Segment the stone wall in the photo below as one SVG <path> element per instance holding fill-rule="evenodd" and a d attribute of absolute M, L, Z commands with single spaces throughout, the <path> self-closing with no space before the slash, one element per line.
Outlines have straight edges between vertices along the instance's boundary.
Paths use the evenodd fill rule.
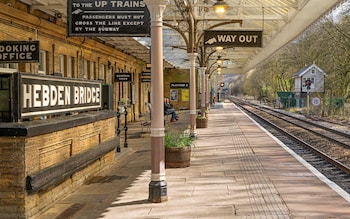
<path fill-rule="evenodd" d="M 0 136 L 0 218 L 31 218 L 80 186 L 90 177 L 98 173 L 103 169 L 110 166 L 114 162 L 115 148 L 119 143 L 119 139 L 115 134 L 115 117 L 113 112 L 108 112 L 102 111 L 90 113 L 83 115 L 69 116 L 58 119 L 52 119 L 37 121 L 18 123 L 9 123 L 7 128 L 13 130 L 13 134 L 18 134 L 23 136 Z M 0 132 L 5 128 L 3 123 L 0 128 Z"/>

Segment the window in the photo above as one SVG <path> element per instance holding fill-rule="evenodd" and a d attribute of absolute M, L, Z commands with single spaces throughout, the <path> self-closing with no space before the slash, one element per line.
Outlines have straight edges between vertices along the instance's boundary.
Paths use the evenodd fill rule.
<path fill-rule="evenodd" d="M 10 89 L 10 80 L 8 75 L 0 75 L 0 103 L 1 101 L 0 108 L 0 122 L 9 122 L 11 118 L 10 117 L 11 108 Z"/>
<path fill-rule="evenodd" d="M 44 51 L 40 51 L 39 58 L 39 60 L 38 73 L 43 74 L 47 73 L 46 72 L 46 52 Z"/>
<path fill-rule="evenodd" d="M 105 66 L 106 65 L 102 64 L 100 66 L 100 77 L 97 79 L 101 79 L 101 80 L 105 79 Z"/>
<path fill-rule="evenodd" d="M 94 79 L 95 71 L 95 63 L 94 62 L 90 62 L 90 67 L 89 71 L 90 75 L 89 79 L 93 80 Z"/>
<path fill-rule="evenodd" d="M 68 77 L 70 77 L 71 79 L 72 75 L 72 58 L 71 56 L 67 56 L 67 72 L 65 76 Z"/>
<path fill-rule="evenodd" d="M 16 63 L 3 63 L 1 64 L 0 65 L 0 72 L 5 73 L 10 73 L 17 72 L 18 70 L 18 64 Z"/>
<path fill-rule="evenodd" d="M 85 58 L 83 61 L 83 69 L 82 70 L 83 74 L 83 78 L 86 79 L 88 78 L 88 62 Z"/>
<path fill-rule="evenodd" d="M 65 72 L 64 63 L 65 65 L 64 60 L 64 55 L 59 55 L 58 57 L 59 67 L 58 71 L 61 73 L 63 74 L 61 75 L 66 75 L 64 74 Z"/>
<path fill-rule="evenodd" d="M 313 77 L 310 78 L 310 77 L 306 78 L 303 78 L 302 82 L 302 86 L 305 87 L 306 87 L 306 81 L 309 80 L 310 80 L 311 84 L 311 85 L 315 83 L 315 78 Z"/>

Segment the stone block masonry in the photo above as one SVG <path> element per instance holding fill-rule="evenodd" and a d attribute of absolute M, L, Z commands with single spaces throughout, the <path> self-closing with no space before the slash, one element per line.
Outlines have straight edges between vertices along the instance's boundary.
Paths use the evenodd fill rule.
<path fill-rule="evenodd" d="M 70 116 L 36 121 L 17 123 L 0 123 L 0 218 L 33 218 L 45 209 L 73 191 L 82 184 L 90 177 L 98 173 L 105 168 L 110 166 L 114 162 L 115 148 L 119 143 L 119 139 L 115 133 L 115 114 L 111 111 L 100 111 Z M 5 132 L 7 136 L 3 136 Z"/>

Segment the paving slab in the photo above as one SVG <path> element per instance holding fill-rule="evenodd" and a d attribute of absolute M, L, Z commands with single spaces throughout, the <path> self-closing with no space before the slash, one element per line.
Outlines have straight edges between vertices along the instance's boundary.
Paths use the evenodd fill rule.
<path fill-rule="evenodd" d="M 99 175 L 103 182 L 93 181 L 82 186 L 74 193 L 59 202 L 43 214 L 39 219 L 48 218 L 58 218 L 62 212 L 75 204 L 78 210 L 65 218 L 76 219 L 100 219 L 173 218 L 189 219 L 206 218 L 228 218 L 239 219 L 262 218 L 350 218 L 350 212 L 349 195 L 338 191 L 315 171 L 285 148 L 280 142 L 256 124 L 231 103 L 218 103 L 209 111 L 209 128 L 197 129 L 196 145 L 192 147 L 191 166 L 186 168 L 166 169 L 166 176 L 168 201 L 161 203 L 148 203 L 148 185 L 150 181 L 150 140 L 149 133 L 141 133 L 141 127 L 134 123 L 130 125 L 129 149 L 122 148 L 122 154 L 118 155 L 112 168 L 107 170 Z M 180 117 L 179 123 L 167 123 L 167 125 L 179 128 L 187 127 L 189 122 L 189 115 L 187 111 L 179 113 Z"/>

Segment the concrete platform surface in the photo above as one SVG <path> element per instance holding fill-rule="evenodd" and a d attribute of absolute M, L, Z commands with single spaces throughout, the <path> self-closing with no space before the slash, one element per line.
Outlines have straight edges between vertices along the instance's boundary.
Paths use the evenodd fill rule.
<path fill-rule="evenodd" d="M 350 200 L 349 195 L 327 180 L 320 174 L 263 129 L 261 128 L 231 103 L 218 103 L 209 111 L 209 128 L 197 129 L 197 138 L 192 149 L 191 166 L 186 168 L 166 169 L 166 174 L 168 201 L 161 203 L 148 203 L 148 185 L 150 181 L 150 141 L 149 132 L 142 133 L 140 124 L 135 122 L 130 125 L 129 131 L 128 148 L 122 148 L 122 152 L 118 155 L 112 168 L 89 180 L 75 192 L 59 202 L 37 218 L 42 219 L 52 218 L 61 219 L 110 219 L 167 218 L 233 218 L 237 219 L 262 218 L 298 218 L 350 218 Z M 189 123 L 189 111 L 181 111 L 179 122 L 167 123 L 167 128 L 186 128 Z"/>

